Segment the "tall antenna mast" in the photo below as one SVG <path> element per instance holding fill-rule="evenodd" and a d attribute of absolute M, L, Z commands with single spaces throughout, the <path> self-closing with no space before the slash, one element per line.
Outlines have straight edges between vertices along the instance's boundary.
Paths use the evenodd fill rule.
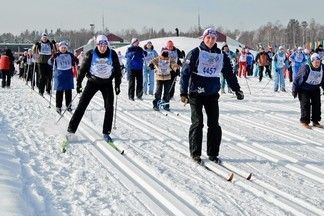
<path fill-rule="evenodd" d="M 104 12 L 102 15 L 102 33 L 105 34 L 105 30 L 104 19 Z"/>

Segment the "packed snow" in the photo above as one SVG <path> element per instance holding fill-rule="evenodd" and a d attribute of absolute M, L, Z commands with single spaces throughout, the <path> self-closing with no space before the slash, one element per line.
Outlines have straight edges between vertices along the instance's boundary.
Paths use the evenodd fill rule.
<path fill-rule="evenodd" d="M 273 81 L 266 77 L 260 83 L 256 77 L 238 78 L 245 95 L 244 101 L 238 101 L 234 95 L 229 93 L 221 94 L 219 101 L 220 111 L 220 123 L 223 133 L 220 157 L 226 166 L 235 171 L 233 182 L 226 181 L 230 171 L 208 162 L 206 154 L 206 123 L 204 129 L 203 158 L 208 166 L 218 174 L 207 170 L 193 162 L 189 157 L 188 134 L 190 123 L 190 107 L 180 104 L 179 87 L 177 82 L 175 98 L 170 102 L 171 112 L 157 112 L 152 109 L 153 95 L 144 95 L 142 100 L 129 101 L 127 94 L 127 82 L 124 78 L 121 85 L 121 93 L 117 98 L 116 118 L 113 124 L 112 138 L 118 148 L 125 150 L 125 155 L 120 154 L 103 141 L 101 132 L 104 112 L 102 96 L 99 92 L 92 100 L 66 153 L 62 154 L 59 149 L 64 137 L 71 114 L 66 112 L 61 120 L 57 122 L 60 116 L 55 112 L 55 94 L 42 98 L 22 80 L 14 75 L 10 89 L 0 89 L 0 200 L 0 215 L 160 215 L 319 215 L 324 215 L 324 128 L 304 129 L 299 122 L 299 101 L 291 96 L 291 92 L 274 92 Z M 199 45 L 200 39 L 175 37 L 154 39 L 152 41 L 157 51 L 171 38 L 174 42 L 175 46 L 186 52 Z M 73 103 L 73 109 L 77 106 L 79 96 L 77 95 Z M 251 180 L 244 179 L 250 172 L 254 174 Z M 287 90 L 291 89 L 291 83 L 286 79 Z M 125 53 L 125 47 L 118 49 Z"/>

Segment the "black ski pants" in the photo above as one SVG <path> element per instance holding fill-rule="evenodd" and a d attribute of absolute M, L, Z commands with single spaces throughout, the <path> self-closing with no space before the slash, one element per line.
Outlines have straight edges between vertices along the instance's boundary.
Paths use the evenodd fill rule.
<path fill-rule="evenodd" d="M 264 68 L 266 69 L 266 72 L 271 80 L 272 77 L 271 74 L 270 66 L 268 65 L 264 65 L 266 66 L 259 66 L 259 81 L 262 81 Z"/>
<path fill-rule="evenodd" d="M 104 101 L 105 112 L 102 133 L 105 134 L 110 134 L 112 126 L 114 106 L 113 104 L 114 100 L 114 95 L 113 90 L 112 83 L 98 84 L 91 81 L 88 81 L 85 88 L 84 89 L 82 94 L 78 105 L 69 123 L 68 130 L 68 132 L 75 133 L 82 118 L 85 112 L 85 111 L 91 100 L 96 93 L 96 92 L 101 91 Z"/>
<path fill-rule="evenodd" d="M 303 90 L 299 92 L 298 91 L 298 96 L 300 103 L 301 114 L 300 121 L 301 123 L 305 123 L 309 124 L 311 122 L 309 121 L 318 122 L 321 120 L 321 102 L 320 97 L 321 97 L 320 93 L 320 89 L 318 88 L 319 89 L 307 91 Z"/>
<path fill-rule="evenodd" d="M 58 108 L 62 108 L 63 96 L 64 93 L 65 95 L 65 104 L 67 108 L 71 108 L 71 104 L 70 104 L 72 100 L 72 91 L 71 89 L 69 90 L 57 90 L 56 93 L 56 107 Z"/>
<path fill-rule="evenodd" d="M 136 94 L 137 98 L 141 99 L 143 94 L 143 70 L 137 70 L 131 69 L 130 71 L 129 78 L 128 95 L 129 99 L 134 99 L 135 91 L 135 80 L 136 82 Z"/>
<path fill-rule="evenodd" d="M 162 92 L 163 90 L 163 98 L 162 98 L 165 103 L 170 103 L 169 102 L 170 98 L 169 89 L 170 91 L 170 85 L 171 81 L 169 80 L 156 80 L 155 98 L 153 101 L 153 106 L 156 107 L 159 100 L 161 100 Z M 167 105 L 164 107 L 169 107 L 169 104 L 165 104 Z"/>
<path fill-rule="evenodd" d="M 10 87 L 11 81 L 12 72 L 9 70 L 2 70 L 2 88 L 7 87 L 5 86 Z"/>
<path fill-rule="evenodd" d="M 46 63 L 38 63 L 39 79 L 39 91 L 42 95 L 44 92 L 46 86 L 46 92 L 50 93 L 51 92 L 52 84 L 52 67 Z"/>
<path fill-rule="evenodd" d="M 218 101 L 219 95 L 218 93 L 213 95 L 207 96 L 202 96 L 197 93 L 193 93 L 189 95 L 189 100 L 191 111 L 191 124 L 189 132 L 189 148 L 191 157 L 201 156 L 203 135 L 203 126 L 204 128 L 203 119 L 203 108 L 205 109 L 207 117 L 207 156 L 218 156 L 221 142 L 222 135 L 222 131 L 219 125 L 219 108 Z"/>

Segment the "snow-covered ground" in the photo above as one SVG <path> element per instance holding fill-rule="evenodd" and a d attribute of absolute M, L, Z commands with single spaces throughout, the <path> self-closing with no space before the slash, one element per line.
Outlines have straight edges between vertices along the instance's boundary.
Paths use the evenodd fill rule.
<path fill-rule="evenodd" d="M 303 129 L 299 122 L 299 101 L 291 97 L 291 92 L 273 92 L 273 82 L 266 77 L 260 84 L 257 78 L 238 79 L 246 98 L 240 102 L 231 94 L 222 94 L 219 100 L 220 110 L 220 123 L 223 130 L 223 138 L 220 155 L 225 164 L 245 177 L 251 171 L 254 177 L 249 181 L 235 174 L 232 182 L 225 181 L 230 172 L 210 163 L 206 160 L 206 164 L 221 175 L 217 175 L 190 161 L 188 146 L 188 132 L 190 124 L 190 107 L 181 105 L 177 91 L 175 99 L 171 101 L 171 112 L 167 115 L 163 112 L 152 111 L 153 96 L 145 95 L 143 101 L 129 101 L 127 95 L 127 81 L 123 80 L 117 106 L 117 116 L 112 133 L 112 137 L 118 147 L 125 150 L 125 154 L 121 155 L 103 142 L 101 134 L 104 110 L 101 94 L 97 94 L 91 102 L 69 149 L 65 154 L 60 153 L 59 148 L 66 130 L 71 114 L 67 112 L 57 124 L 59 116 L 55 111 L 54 97 L 49 105 L 49 96 L 42 98 L 21 80 L 14 76 L 11 89 L 0 89 L 0 215 L 187 215 L 324 215 L 324 152 L 323 129 Z M 199 39 L 172 38 L 176 46 L 187 51 L 199 44 Z M 158 51 L 168 38 L 152 39 Z M 206 136 L 204 136 L 203 158 L 206 159 Z M 75 109 L 79 97 L 77 96 L 73 104 Z M 286 81 L 289 90 L 292 84 Z"/>

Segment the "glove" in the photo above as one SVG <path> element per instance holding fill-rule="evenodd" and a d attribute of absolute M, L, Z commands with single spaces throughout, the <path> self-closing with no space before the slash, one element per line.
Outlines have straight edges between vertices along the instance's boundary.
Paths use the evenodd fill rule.
<path fill-rule="evenodd" d="M 35 46 L 39 46 L 39 44 L 41 43 L 37 42 L 36 41 Z"/>
<path fill-rule="evenodd" d="M 243 91 L 236 91 L 235 93 L 238 100 L 243 100 L 244 98 L 244 96 Z"/>
<path fill-rule="evenodd" d="M 51 43 L 55 45 L 56 43 L 56 41 L 54 39 L 50 42 L 53 42 Z"/>
<path fill-rule="evenodd" d="M 120 93 L 120 87 L 119 86 L 115 86 L 115 91 L 116 95 L 119 95 Z"/>
<path fill-rule="evenodd" d="M 180 76 L 180 70 L 178 68 L 175 72 L 176 77 L 177 76 Z"/>
<path fill-rule="evenodd" d="M 278 69 L 275 69 L 276 72 L 278 72 Z"/>
<path fill-rule="evenodd" d="M 182 94 L 180 95 L 181 97 L 181 101 L 185 106 L 189 101 L 189 99 L 187 94 Z"/>
<path fill-rule="evenodd" d="M 77 85 L 76 90 L 79 95 L 80 92 L 81 94 L 83 90 L 81 85 Z"/>
<path fill-rule="evenodd" d="M 295 99 L 296 98 L 298 94 L 295 90 L 294 92 L 293 90 L 292 95 Z"/>
<path fill-rule="evenodd" d="M 149 67 L 150 69 L 154 70 L 155 67 L 154 64 L 150 64 Z"/>

